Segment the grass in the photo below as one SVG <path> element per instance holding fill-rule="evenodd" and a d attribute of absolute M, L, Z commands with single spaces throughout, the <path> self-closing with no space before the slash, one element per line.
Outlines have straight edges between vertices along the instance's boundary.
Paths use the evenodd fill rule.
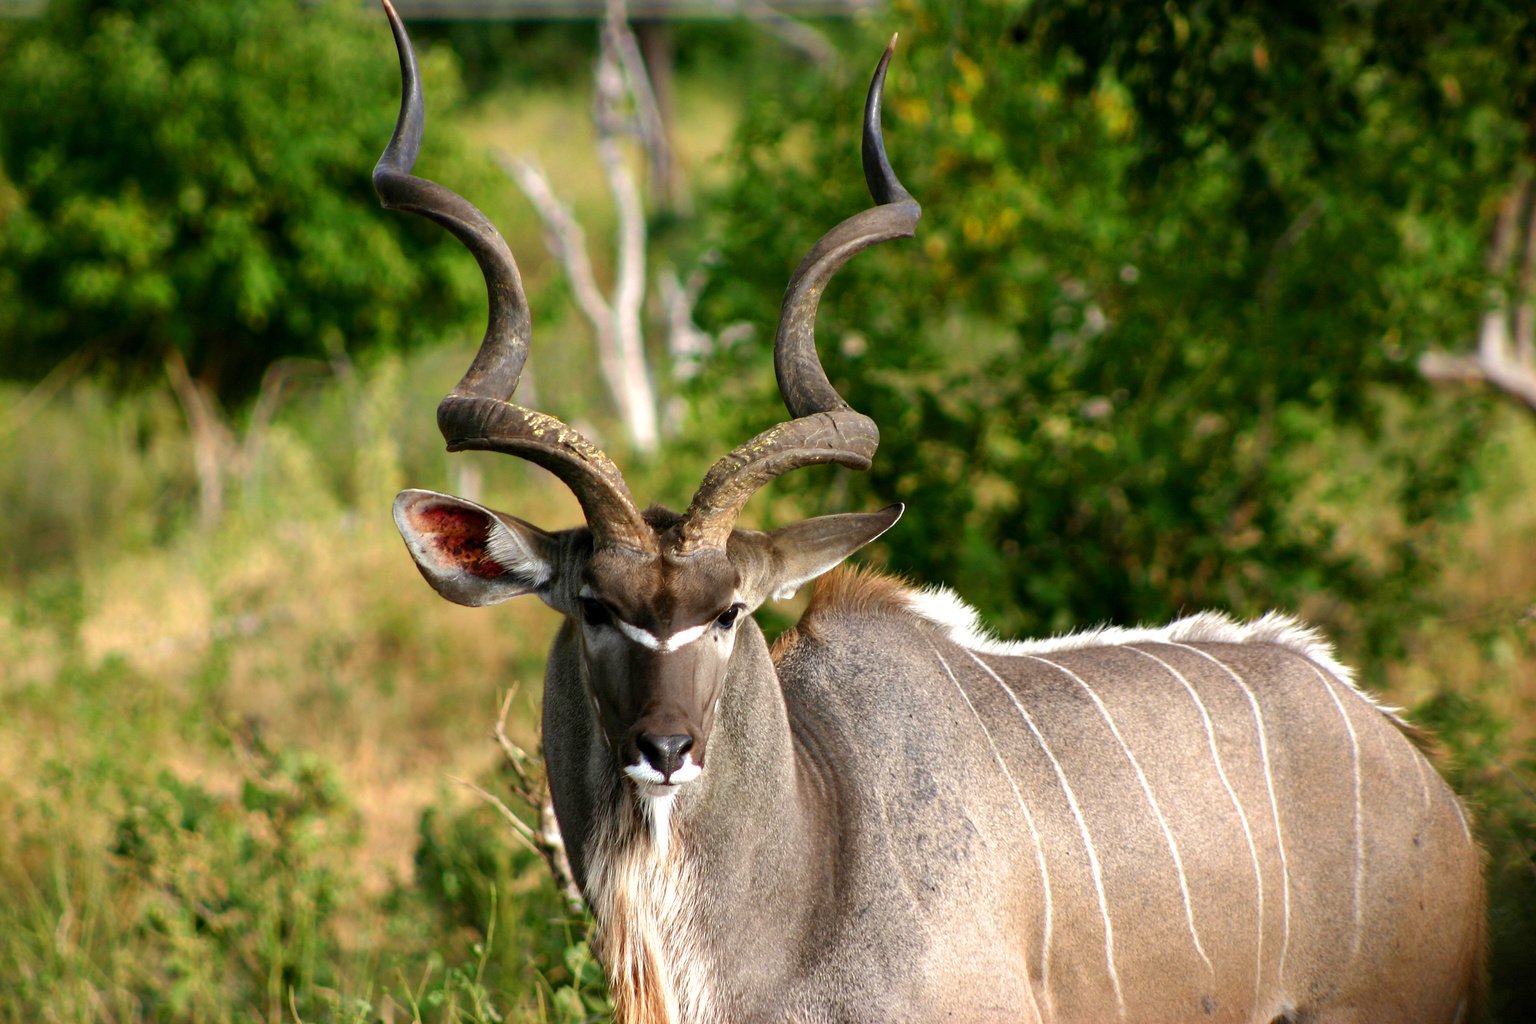
<path fill-rule="evenodd" d="M 173 516 L 145 527 L 154 507 L 123 505 L 68 526 L 78 557 L 13 572 L 0 604 L 0 806 L 13 826 L 0 841 L 0 975 L 18 980 L 0 995 L 0 1020 L 145 1020 L 326 1019 L 365 999 L 374 1009 L 415 1006 L 403 1020 L 493 1019 L 496 1005 L 525 1018 L 553 1000 L 570 974 L 565 949 L 582 938 L 533 858 L 516 850 L 482 807 L 449 777 L 497 786 L 490 729 L 502 691 L 521 688 L 514 730 L 531 745 L 541 657 L 554 623 L 536 605 L 513 605 L 494 621 L 435 599 L 418 579 L 387 519 L 389 498 L 406 481 L 448 486 L 444 464 L 406 470 L 393 434 L 359 429 L 365 440 L 329 466 L 320 449 L 337 395 L 313 395 L 278 421 L 220 528 L 205 534 Z M 81 381 L 19 434 L 18 452 L 34 452 L 67 422 L 83 444 L 60 459 L 109 480 L 140 444 L 117 425 L 164 400 L 154 393 L 114 401 Z M 369 370 L 349 403 L 365 409 L 430 409 L 435 399 L 404 387 L 433 376 L 389 360 Z M 486 476 L 518 478 L 519 508 L 554 522 L 570 518 L 569 498 L 509 465 Z M 7 463 L 4 475 L 38 473 L 35 462 Z M 24 517 L 4 540 L 25 550 Z M 158 484 L 186 490 L 179 469 Z M 167 422 L 169 450 L 186 446 Z"/>

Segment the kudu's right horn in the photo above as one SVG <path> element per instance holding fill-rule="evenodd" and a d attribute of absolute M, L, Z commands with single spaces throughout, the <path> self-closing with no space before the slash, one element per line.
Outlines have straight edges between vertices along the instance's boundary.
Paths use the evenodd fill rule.
<path fill-rule="evenodd" d="M 474 256 L 486 280 L 489 306 L 488 326 L 477 355 L 462 379 L 438 406 L 438 423 L 450 450 L 490 450 L 515 455 L 547 469 L 565 483 L 577 497 L 597 545 L 655 549 L 655 535 L 643 519 L 618 468 L 604 452 L 577 431 L 554 417 L 510 402 L 529 352 L 530 315 L 517 265 L 504 239 L 482 212 L 448 188 L 411 174 L 421 145 L 424 117 L 420 76 L 411 40 L 390 0 L 381 0 L 390 22 L 399 55 L 403 89 L 397 126 L 373 173 L 373 183 L 384 207 L 424 215 L 450 231 Z"/>

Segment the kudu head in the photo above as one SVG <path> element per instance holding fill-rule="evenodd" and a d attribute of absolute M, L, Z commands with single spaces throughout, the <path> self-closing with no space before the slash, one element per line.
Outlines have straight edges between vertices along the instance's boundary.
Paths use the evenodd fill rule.
<path fill-rule="evenodd" d="M 774 351 L 779 386 L 791 418 L 759 434 L 713 464 L 684 513 L 638 508 L 618 468 L 605 453 L 564 422 L 511 402 L 529 350 L 530 317 L 518 269 L 503 238 L 479 210 L 446 187 L 411 175 L 424 129 L 421 84 L 411 42 L 389 0 L 384 0 L 399 53 L 404 93 L 396 129 L 372 176 L 383 206 L 427 216 L 455 235 L 473 253 L 487 281 L 490 323 L 470 369 L 439 405 L 438 420 L 449 450 L 498 450 L 530 461 L 553 473 L 576 494 L 587 525 L 555 533 L 463 499 L 421 490 L 404 490 L 395 501 L 394 518 L 422 575 L 443 596 L 462 605 L 489 605 L 532 592 L 569 619 L 578 634 L 587 694 L 617 764 L 648 796 L 668 795 L 703 772 L 713 720 L 739 627 L 768 596 L 791 593 L 888 529 L 902 513 L 898 504 L 874 513 L 822 516 L 763 533 L 735 527 L 737 517 L 754 491 L 787 470 L 826 462 L 865 470 L 879 442 L 875 423 L 846 404 L 829 383 L 815 350 L 814 322 L 819 296 L 832 274 L 856 253 L 880 241 L 912 235 L 921 210 L 889 167 L 880 132 L 880 98 L 891 49 L 880 61 L 868 94 L 863 123 L 863 166 L 876 205 L 837 226 L 820 240 L 794 273 L 784 299 Z"/>

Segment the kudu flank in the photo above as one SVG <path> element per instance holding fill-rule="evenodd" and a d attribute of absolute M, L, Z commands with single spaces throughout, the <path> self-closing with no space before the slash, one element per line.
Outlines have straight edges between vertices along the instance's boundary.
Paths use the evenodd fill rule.
<path fill-rule="evenodd" d="M 684 513 L 638 507 L 614 462 L 569 425 L 511 402 L 529 347 L 530 318 L 515 261 L 497 230 L 461 196 L 411 174 L 422 139 L 421 82 L 407 32 L 387 0 L 405 89 L 397 128 L 373 175 L 383 205 L 433 218 L 471 250 L 486 278 L 491 316 L 477 357 L 437 413 L 450 450 L 499 450 L 544 466 L 576 494 L 586 525 L 553 533 L 466 500 L 414 489 L 396 499 L 394 517 L 424 578 L 447 599 L 476 606 L 534 593 L 566 618 L 550 652 L 544 695 L 544 747 L 554 805 L 622 1024 L 782 1021 L 1289 1022 L 1454 1022 L 1471 1020 L 1479 1003 L 1483 930 L 1480 860 L 1461 806 L 1390 712 L 1370 702 L 1316 634 L 1280 615 L 1243 625 L 1210 613 L 1149 630 L 1111 630 L 1015 644 L 989 638 L 956 596 L 833 567 L 897 522 L 902 508 L 816 518 L 762 533 L 734 525 L 751 494 L 784 471 L 824 463 L 867 469 L 879 441 L 875 424 L 843 402 L 820 367 L 813 336 L 817 302 L 831 275 L 859 250 L 914 233 L 920 209 L 892 172 L 881 137 L 880 96 L 890 51 L 879 62 L 864 110 L 863 170 L 876 204 L 824 235 L 790 279 L 775 343 L 775 368 L 790 418 L 734 449 L 711 467 Z M 815 579 L 817 589 L 804 619 L 771 650 L 751 614 L 763 601 Z"/>

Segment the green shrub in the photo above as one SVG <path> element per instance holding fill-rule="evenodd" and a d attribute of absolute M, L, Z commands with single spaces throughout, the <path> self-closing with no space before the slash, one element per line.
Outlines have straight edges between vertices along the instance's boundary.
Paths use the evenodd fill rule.
<path fill-rule="evenodd" d="M 0 182 L 0 304 L 0 373 L 13 378 L 35 378 L 68 354 L 84 350 L 110 371 L 156 369 L 171 348 L 183 353 L 195 376 L 231 397 L 250 393 L 268 364 L 283 356 L 328 357 L 338 352 L 405 343 L 469 315 L 483 300 L 476 269 L 451 240 L 380 212 L 367 175 L 389 133 L 399 101 L 398 73 L 386 24 L 379 12 L 348 2 L 202 0 L 170 6 L 137 0 L 54 0 L 41 17 L 0 35 Z M 434 122 L 431 146 L 434 172 L 468 189 L 497 177 L 484 165 L 467 165 L 451 123 Z M 452 68 L 435 53 L 427 55 L 433 113 L 457 102 Z"/>

